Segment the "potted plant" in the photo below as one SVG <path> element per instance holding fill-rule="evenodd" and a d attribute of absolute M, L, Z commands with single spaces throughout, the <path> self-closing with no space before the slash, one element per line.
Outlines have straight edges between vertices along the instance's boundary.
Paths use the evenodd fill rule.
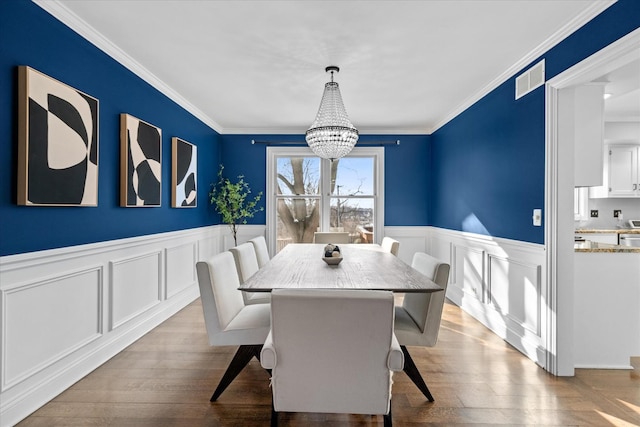
<path fill-rule="evenodd" d="M 220 165 L 217 183 L 212 184 L 212 189 L 210 193 L 210 201 L 221 218 L 224 223 L 228 224 L 231 229 L 235 244 L 237 247 L 237 231 L 240 224 L 246 224 L 248 219 L 254 217 L 255 213 L 265 209 L 257 206 L 262 197 L 263 192 L 259 192 L 252 200 L 247 198 L 251 192 L 249 184 L 245 182 L 243 175 L 238 175 L 238 179 L 235 183 L 223 176 L 224 165 Z"/>

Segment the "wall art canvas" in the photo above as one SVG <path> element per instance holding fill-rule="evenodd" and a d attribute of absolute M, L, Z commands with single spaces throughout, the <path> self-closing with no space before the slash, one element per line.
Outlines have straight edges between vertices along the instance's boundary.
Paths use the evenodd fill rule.
<path fill-rule="evenodd" d="M 197 148 L 195 145 L 176 137 L 172 137 L 172 207 L 197 207 Z"/>
<path fill-rule="evenodd" d="M 161 207 L 161 150 L 162 140 L 161 129 L 134 117 L 128 114 L 121 114 L 121 207 Z"/>
<path fill-rule="evenodd" d="M 18 66 L 18 73 L 18 141 L 18 190 L 17 201 L 19 205 L 34 206 L 98 206 L 98 100 L 27 66 Z"/>

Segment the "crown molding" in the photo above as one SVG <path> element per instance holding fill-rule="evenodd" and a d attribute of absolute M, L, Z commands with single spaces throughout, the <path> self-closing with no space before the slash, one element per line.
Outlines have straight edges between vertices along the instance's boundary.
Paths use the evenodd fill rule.
<path fill-rule="evenodd" d="M 218 133 L 223 133 L 223 128 L 216 122 L 201 110 L 195 106 L 146 68 L 105 37 L 95 29 L 57 0 L 31 0 L 37 5 L 94 45 L 129 70 L 163 94 L 172 100 Z"/>
<path fill-rule="evenodd" d="M 500 75 L 486 85 L 485 87 L 468 98 L 444 118 L 427 131 L 430 134 L 434 132 L 456 117 L 468 108 L 488 94 L 544 54 L 612 5 L 618 0 L 597 0 L 563 27 L 514 64 Z"/>

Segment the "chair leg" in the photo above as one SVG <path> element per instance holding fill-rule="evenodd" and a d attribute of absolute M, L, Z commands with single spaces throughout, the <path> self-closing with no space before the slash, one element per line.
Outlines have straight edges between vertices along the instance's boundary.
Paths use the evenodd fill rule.
<path fill-rule="evenodd" d="M 272 396 L 271 415 L 271 427 L 277 427 L 278 423 L 278 413 L 275 411 L 273 401 L 273 394 Z"/>
<path fill-rule="evenodd" d="M 383 422 L 384 427 L 392 427 L 392 420 L 391 403 L 389 407 L 389 412 L 383 416 Z"/>
<path fill-rule="evenodd" d="M 232 360 L 210 400 L 212 402 L 216 401 L 217 399 L 227 387 L 235 378 L 250 361 L 255 356 L 261 352 L 262 345 L 241 345 L 238 349 Z"/>
<path fill-rule="evenodd" d="M 400 347 L 404 355 L 404 366 L 403 370 L 429 401 L 433 403 L 434 399 L 429 390 L 416 366 L 411 357 L 405 345 Z"/>

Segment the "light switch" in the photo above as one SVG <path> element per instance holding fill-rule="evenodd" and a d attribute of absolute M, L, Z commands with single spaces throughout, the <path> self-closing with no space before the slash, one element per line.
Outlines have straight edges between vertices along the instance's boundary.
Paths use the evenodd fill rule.
<path fill-rule="evenodd" d="M 542 224 L 542 210 L 540 209 L 534 209 L 533 212 L 533 218 L 532 216 L 534 226 L 541 226 Z"/>

